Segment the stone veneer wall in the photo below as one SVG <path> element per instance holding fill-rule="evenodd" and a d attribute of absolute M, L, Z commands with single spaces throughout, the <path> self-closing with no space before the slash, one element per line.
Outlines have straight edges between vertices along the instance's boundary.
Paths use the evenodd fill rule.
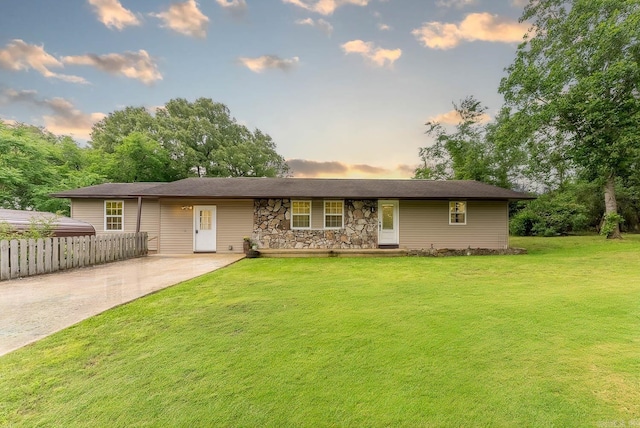
<path fill-rule="evenodd" d="M 262 249 L 362 249 L 377 248 L 378 220 L 376 212 L 377 206 L 377 200 L 344 200 L 344 229 L 329 229 L 291 230 L 291 199 L 255 199 L 254 204 L 254 228 L 252 236 L 253 241 Z"/>

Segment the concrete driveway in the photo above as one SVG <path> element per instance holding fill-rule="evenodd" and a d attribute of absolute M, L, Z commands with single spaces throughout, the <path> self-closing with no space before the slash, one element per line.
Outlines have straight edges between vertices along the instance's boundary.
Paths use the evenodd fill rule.
<path fill-rule="evenodd" d="M 0 356 L 47 336 L 106 310 L 178 283 L 224 267 L 243 258 L 244 254 L 201 254 L 199 255 L 175 256 L 155 255 L 124 261 L 27 278 L 0 282 Z"/>

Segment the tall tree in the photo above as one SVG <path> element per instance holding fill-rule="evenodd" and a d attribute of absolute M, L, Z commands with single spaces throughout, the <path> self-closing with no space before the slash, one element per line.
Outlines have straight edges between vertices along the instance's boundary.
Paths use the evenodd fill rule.
<path fill-rule="evenodd" d="M 415 170 L 414 178 L 442 180 L 447 179 L 475 180 L 508 188 L 513 187 L 518 171 L 519 151 L 501 147 L 497 133 L 501 128 L 497 127 L 495 123 L 487 123 L 486 107 L 470 95 L 457 104 L 453 102 L 454 110 L 460 118 L 454 132 L 449 132 L 440 122 L 432 121 L 426 123 L 428 128 L 426 132 L 434 140 L 431 145 L 420 148 L 419 153 L 422 165 Z M 497 117 L 497 123 L 501 122 L 501 116 Z"/>
<path fill-rule="evenodd" d="M 135 107 L 129 106 L 121 110 L 114 111 L 98 122 L 94 124 L 92 128 L 90 145 L 95 149 L 101 150 L 107 153 L 113 153 L 118 145 L 122 144 L 125 137 L 134 132 L 140 132 L 152 138 L 156 132 L 156 123 L 155 119 L 149 111 L 143 107 Z"/>
<path fill-rule="evenodd" d="M 68 202 L 62 199 L 50 198 L 49 194 L 58 191 L 101 183 L 104 178 L 87 170 L 89 163 L 86 150 L 79 147 L 69 137 L 58 137 L 37 127 L 22 124 L 8 125 L 0 121 L 0 207 L 12 209 L 26 209 L 68 213 Z"/>
<path fill-rule="evenodd" d="M 98 170 L 111 180 L 117 182 L 163 182 L 172 181 L 179 178 L 179 173 L 175 169 L 170 159 L 169 153 L 156 141 L 152 140 L 147 136 L 139 132 L 134 132 L 123 138 L 122 144 L 116 145 L 113 153 L 103 155 L 104 161 L 100 162 Z"/>
<path fill-rule="evenodd" d="M 276 152 L 276 147 L 270 136 L 257 129 L 253 132 L 236 122 L 226 105 L 202 97 L 192 102 L 178 97 L 167 102 L 164 107 L 156 109 L 155 117 L 142 108 L 128 107 L 123 110 L 112 113 L 94 126 L 92 134 L 92 147 L 108 153 L 116 153 L 118 146 L 123 145 L 127 136 L 134 132 L 138 132 L 150 141 L 157 141 L 169 156 L 171 170 L 176 174 L 175 178 L 182 178 L 190 176 L 280 176 L 288 174 L 288 167 L 283 157 Z M 120 155 L 130 153 L 130 150 L 120 151 Z M 152 175 L 161 175 L 159 170 Z"/>
<path fill-rule="evenodd" d="M 615 187 L 617 177 L 628 178 L 640 157 L 640 36 L 640 2 L 632 0 L 531 0 L 520 20 L 533 23 L 530 30 L 517 51 L 515 61 L 507 68 L 508 76 L 501 81 L 500 89 L 511 112 L 511 122 L 531 131 L 519 143 L 524 144 L 534 161 L 549 161 L 552 156 L 563 164 L 563 171 L 574 169 L 592 180 L 599 180 L 604 188 L 605 210 L 605 229 L 609 238 L 620 238 Z"/>

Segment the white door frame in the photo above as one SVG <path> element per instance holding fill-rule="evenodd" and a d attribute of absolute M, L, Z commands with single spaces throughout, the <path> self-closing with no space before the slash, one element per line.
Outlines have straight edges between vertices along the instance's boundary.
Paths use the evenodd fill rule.
<path fill-rule="evenodd" d="M 216 252 L 217 248 L 216 242 L 217 238 L 217 209 L 215 205 L 195 205 L 193 208 L 193 252 Z M 207 230 L 200 230 L 200 211 L 211 211 L 211 229 Z M 198 242 L 198 238 L 200 238 L 200 243 Z"/>
<path fill-rule="evenodd" d="M 378 200 L 378 245 L 399 245 L 399 200 Z M 383 231 L 382 227 L 383 223 L 382 219 L 383 213 L 383 205 L 393 205 L 393 230 Z"/>

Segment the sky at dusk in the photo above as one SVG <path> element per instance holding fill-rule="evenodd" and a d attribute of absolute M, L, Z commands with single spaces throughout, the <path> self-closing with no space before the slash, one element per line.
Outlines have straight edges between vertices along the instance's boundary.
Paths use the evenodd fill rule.
<path fill-rule="evenodd" d="M 199 0 L 175 1 L 123 0 L 5 0 L 0 15 L 0 119 L 42 126 L 54 133 L 70 135 L 80 143 L 87 142 L 92 124 L 111 112 L 129 106 L 159 107 L 174 98 L 209 98 L 227 105 L 238 122 L 270 134 L 297 177 L 410 178 L 419 161 L 418 148 L 429 144 L 424 123 L 433 119 L 453 125 L 452 103 L 472 94 L 490 108 L 488 114 L 495 115 L 503 101 L 496 89 L 528 26 L 517 22 L 525 4 L 524 0 Z"/>

